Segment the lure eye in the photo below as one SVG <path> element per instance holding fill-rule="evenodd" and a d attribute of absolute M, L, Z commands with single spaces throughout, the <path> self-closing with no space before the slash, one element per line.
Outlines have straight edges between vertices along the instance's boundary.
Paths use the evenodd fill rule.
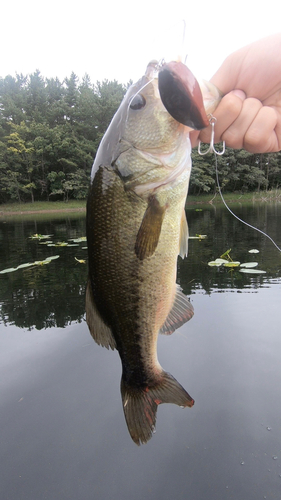
<path fill-rule="evenodd" d="M 132 100 L 130 106 L 131 109 L 134 110 L 138 110 L 144 107 L 146 103 L 146 101 L 144 97 L 140 94 L 136 94 Z"/>

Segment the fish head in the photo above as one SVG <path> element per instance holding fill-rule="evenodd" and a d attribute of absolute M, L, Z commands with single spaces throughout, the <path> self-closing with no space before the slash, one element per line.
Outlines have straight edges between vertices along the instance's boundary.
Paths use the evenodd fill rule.
<path fill-rule="evenodd" d="M 159 91 L 158 80 L 158 61 L 151 61 L 148 65 L 145 74 L 135 85 L 131 87 L 128 102 L 124 130 L 123 135 L 123 139 L 139 150 L 146 151 L 151 153 L 159 151 L 163 153 L 173 150 L 176 147 L 179 136 L 184 133 L 188 133 L 180 123 L 174 119 L 163 104 Z"/>
<path fill-rule="evenodd" d="M 101 165 L 114 166 L 123 180 L 130 179 L 133 183 L 143 175 L 141 182 L 147 183 L 145 171 L 154 182 L 153 189 L 162 181 L 163 175 L 170 182 L 170 174 L 166 175 L 168 170 L 175 169 L 172 178 L 172 182 L 185 170 L 191 171 L 191 149 L 189 134 L 192 129 L 200 129 L 209 125 L 199 84 L 188 68 L 180 62 L 173 62 L 158 66 L 158 61 L 153 60 L 148 65 L 145 72 L 141 79 L 129 88 L 119 108 L 113 118 L 100 144 L 92 170 L 92 180 Z M 154 169 L 153 175 L 149 172 Z"/>

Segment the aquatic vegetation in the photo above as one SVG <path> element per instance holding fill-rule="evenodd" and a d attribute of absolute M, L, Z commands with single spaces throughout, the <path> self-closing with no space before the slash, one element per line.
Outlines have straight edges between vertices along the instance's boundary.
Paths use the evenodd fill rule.
<path fill-rule="evenodd" d="M 71 239 L 68 240 L 74 242 L 72 243 L 76 243 L 85 242 L 87 240 L 85 235 L 84 237 L 83 235 L 83 237 Z"/>
<path fill-rule="evenodd" d="M 55 243 L 49 243 L 48 246 L 57 247 L 61 247 L 68 246 L 68 243 L 66 242 L 59 242 Z"/>
<path fill-rule="evenodd" d="M 251 274 L 249 273 L 256 274 L 262 274 L 266 273 L 265 271 L 257 269 L 253 269 L 258 266 L 258 262 L 249 262 L 241 263 L 238 261 L 233 261 L 230 255 L 231 249 L 229 249 L 221 255 L 220 258 L 218 258 L 213 261 L 208 262 L 209 267 L 221 267 L 221 266 L 233 269 L 233 268 L 240 267 L 239 272 L 246 273 Z M 249 253 L 259 253 L 259 250 L 250 250 Z"/>
<path fill-rule="evenodd" d="M 85 264 L 87 262 L 83 259 L 77 259 L 75 256 L 75 260 L 81 264 Z"/>
<path fill-rule="evenodd" d="M 46 265 L 50 263 L 51 261 L 56 259 L 60 257 L 59 255 L 55 255 L 57 256 L 52 256 L 48 257 L 45 259 L 40 261 L 36 261 L 32 263 L 25 263 L 18 266 L 14 268 L 8 268 L 1 271 L 0 270 L 0 274 L 3 274 L 16 271 L 19 269 L 35 266 L 42 265 Z"/>
<path fill-rule="evenodd" d="M 257 266 L 258 266 L 258 262 L 246 262 L 248 263 L 244 263 L 240 264 L 240 267 L 247 268 L 253 268 Z"/>
<path fill-rule="evenodd" d="M 241 273 L 256 274 L 264 274 L 267 272 L 262 270 L 256 269 L 251 269 L 243 268 L 239 270 Z"/>
<path fill-rule="evenodd" d="M 233 268 L 234 267 L 238 267 L 240 266 L 240 262 L 238 261 L 231 261 L 224 264 L 225 267 L 229 267 Z"/>
<path fill-rule="evenodd" d="M 200 239 L 198 240 L 206 239 L 207 237 L 207 235 L 197 234 L 195 235 L 197 236 L 189 236 L 189 239 Z"/>
<path fill-rule="evenodd" d="M 32 239 L 36 239 L 38 240 L 50 238 L 50 237 L 54 235 L 45 235 L 37 234 L 37 233 L 32 235 L 28 238 Z"/>

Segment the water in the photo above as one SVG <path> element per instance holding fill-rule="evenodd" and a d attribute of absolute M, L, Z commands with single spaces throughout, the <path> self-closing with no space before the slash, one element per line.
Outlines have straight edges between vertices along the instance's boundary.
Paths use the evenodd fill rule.
<path fill-rule="evenodd" d="M 237 221 L 224 209 L 210 207 L 197 212 L 193 206 L 187 212 L 191 235 L 208 234 L 205 240 L 190 240 L 188 258 L 179 262 L 179 282 L 195 307 L 194 318 L 169 337 L 161 336 L 157 345 L 160 363 L 179 380 L 195 400 L 194 408 L 181 409 L 173 405 L 159 406 L 156 431 L 148 445 L 137 447 L 130 439 L 124 419 L 119 388 L 121 369 L 118 353 L 98 347 L 89 335 L 84 319 L 84 295 L 88 268 L 74 259 L 87 259 L 84 242 L 75 247 L 48 247 L 28 238 L 34 233 L 51 234 L 53 242 L 64 241 L 86 235 L 84 217 L 62 217 L 50 220 L 37 218 L 0 221 L 0 270 L 59 254 L 60 258 L 44 266 L 38 266 L 0 275 L 0 372 L 1 456 L 0 499 L 34 500 L 147 499 L 235 500 L 280 499 L 281 485 L 281 416 L 281 345 L 280 322 L 281 255 L 269 241 Z M 281 206 L 257 205 L 250 207 L 234 207 L 234 211 L 241 217 L 269 233 L 281 245 Z M 233 260 L 243 261 L 257 260 L 265 275 L 248 275 L 219 268 L 210 268 L 206 263 L 218 257 L 230 247 Z M 258 248 L 261 252 L 252 256 L 247 250 Z"/>

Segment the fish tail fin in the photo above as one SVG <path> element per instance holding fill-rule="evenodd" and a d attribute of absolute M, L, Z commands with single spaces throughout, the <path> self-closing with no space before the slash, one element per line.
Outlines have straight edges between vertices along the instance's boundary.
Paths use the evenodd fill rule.
<path fill-rule="evenodd" d="M 124 413 L 129 432 L 134 442 L 138 445 L 146 443 L 151 438 L 152 434 L 155 430 L 157 409 L 159 404 L 164 403 L 171 403 L 176 404 L 182 407 L 193 407 L 194 401 L 181 385 L 177 381 L 173 376 L 168 373 L 163 371 L 160 381 L 145 388 L 138 388 L 128 385 L 122 377 L 121 382 L 121 391 Z"/>

